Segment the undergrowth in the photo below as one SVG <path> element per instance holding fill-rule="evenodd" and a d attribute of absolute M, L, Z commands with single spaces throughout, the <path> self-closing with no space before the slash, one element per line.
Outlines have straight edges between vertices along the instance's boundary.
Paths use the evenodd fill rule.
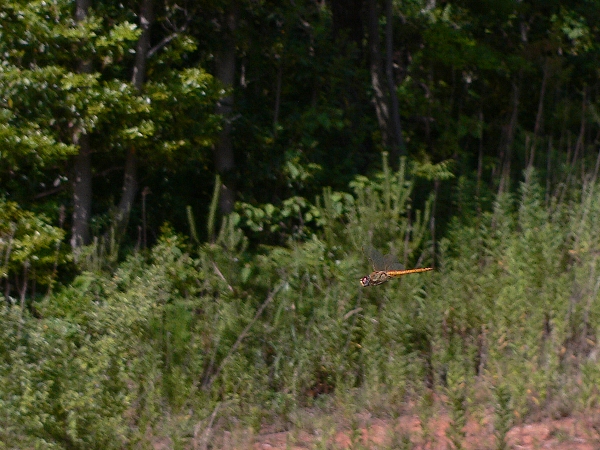
<path fill-rule="evenodd" d="M 139 251 L 110 271 L 94 263 L 71 283 L 25 301 L 8 295 L 0 310 L 0 447 L 71 448 L 146 448 L 166 438 L 171 446 L 209 448 L 217 430 L 258 430 L 265 424 L 276 424 L 280 430 L 308 425 L 299 411 L 309 408 L 325 412 L 344 411 L 347 418 L 365 410 L 377 416 L 398 417 L 408 403 L 415 404 L 423 427 L 423 439 L 434 439 L 426 425 L 436 413 L 434 399 L 441 395 L 452 421 L 448 435 L 456 449 L 465 440 L 464 425 L 475 409 L 488 407 L 495 411 L 496 448 L 504 448 L 506 434 L 513 424 L 541 414 L 560 416 L 597 407 L 600 370 L 595 362 L 600 309 L 598 304 L 600 191 L 598 184 L 587 182 L 560 202 L 546 203 L 545 194 L 530 172 L 517 194 L 497 197 L 493 210 L 474 215 L 470 221 L 455 221 L 434 254 L 430 231 L 432 197 L 421 212 L 411 208 L 412 184 L 403 167 L 397 173 L 387 168 L 375 179 L 359 178 L 352 185 L 352 195 L 326 191 L 314 203 L 296 212 L 309 216 L 319 231 L 299 234 L 283 246 L 266 246 L 250 251 L 243 231 L 249 219 L 237 213 L 225 218 L 213 243 L 197 243 L 166 228 L 157 245 L 147 252 Z M 395 254 L 409 267 L 436 263 L 436 271 L 391 281 L 375 288 L 361 288 L 358 279 L 371 271 L 362 249 L 370 245 Z M 4 275 L 23 268 L 5 244 L 1 245 Z M 15 237 L 16 224 L 2 232 Z M 403 448 L 410 442 L 402 435 L 397 444 Z M 45 260 L 46 274 L 53 266 Z"/>

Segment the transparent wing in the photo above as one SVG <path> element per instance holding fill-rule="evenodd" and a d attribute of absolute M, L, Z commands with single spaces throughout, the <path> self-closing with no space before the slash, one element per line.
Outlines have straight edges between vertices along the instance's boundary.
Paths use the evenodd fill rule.
<path fill-rule="evenodd" d="M 404 270 L 404 266 L 403 265 L 399 263 L 397 256 L 393 254 L 388 254 L 383 257 L 384 259 L 385 269 L 383 269 L 387 271 L 394 270 Z"/>
<path fill-rule="evenodd" d="M 368 247 L 363 250 L 365 254 L 368 258 L 372 264 L 373 270 L 378 271 L 385 270 L 385 263 L 383 255 L 373 247 Z"/>
<path fill-rule="evenodd" d="M 375 271 L 402 270 L 405 268 L 399 263 L 397 258 L 394 254 L 390 254 L 383 256 L 379 251 L 372 247 L 368 247 L 365 251 L 365 253 L 371 262 Z"/>

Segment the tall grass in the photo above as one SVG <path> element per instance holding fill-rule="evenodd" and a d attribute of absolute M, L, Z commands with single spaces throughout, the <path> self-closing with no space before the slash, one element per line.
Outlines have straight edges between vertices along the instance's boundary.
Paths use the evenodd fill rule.
<path fill-rule="evenodd" d="M 257 429 L 267 422 L 286 428 L 299 421 L 298 411 L 306 407 L 342 410 L 397 417 L 408 403 L 416 404 L 424 426 L 437 411 L 433 399 L 442 393 L 452 420 L 449 437 L 458 449 L 465 438 L 463 427 L 475 407 L 494 409 L 498 449 L 513 423 L 541 414 L 563 415 L 597 406 L 600 371 L 596 362 L 599 315 L 598 292 L 600 285 L 598 221 L 600 217 L 600 190 L 592 182 L 549 206 L 534 174 L 529 174 L 517 194 L 498 197 L 492 210 L 467 223 L 455 221 L 446 237 L 439 242 L 436 272 L 402 278 L 374 288 L 361 288 L 357 280 L 371 270 L 361 248 L 372 245 L 385 252 L 393 251 L 409 266 L 428 264 L 433 258 L 429 233 L 431 198 L 420 212 L 411 206 L 412 186 L 403 164 L 398 172 L 385 169 L 373 179 L 359 178 L 352 185 L 352 194 L 325 191 L 313 205 L 299 213 L 311 215 L 319 230 L 282 246 L 263 246 L 251 252 L 241 227 L 243 217 L 235 213 L 224 219 L 212 243 L 198 245 L 165 229 L 161 240 L 148 254 L 134 254 L 112 272 L 98 270 L 80 275 L 71 285 L 56 290 L 21 319 L 17 306 L 5 305 L 0 308 L 0 426 L 1 442 L 22 441 L 41 448 L 107 448 L 144 447 L 165 438 L 174 446 L 206 443 L 214 428 Z"/>

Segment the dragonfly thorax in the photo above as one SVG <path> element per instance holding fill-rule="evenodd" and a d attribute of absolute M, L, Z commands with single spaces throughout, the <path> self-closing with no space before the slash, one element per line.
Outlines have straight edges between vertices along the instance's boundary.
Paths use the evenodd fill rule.
<path fill-rule="evenodd" d="M 380 285 L 389 280 L 390 276 L 384 271 L 375 271 L 369 275 L 361 278 L 360 282 L 363 287 Z"/>

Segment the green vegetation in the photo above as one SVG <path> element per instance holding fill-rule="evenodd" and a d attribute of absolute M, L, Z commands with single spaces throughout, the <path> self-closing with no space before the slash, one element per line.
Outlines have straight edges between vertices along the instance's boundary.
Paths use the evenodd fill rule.
<path fill-rule="evenodd" d="M 12 301 L 2 307 L 1 367 L 2 440 L 32 446 L 68 448 L 117 448 L 147 444 L 162 436 L 185 445 L 198 431 L 218 422 L 222 428 L 259 427 L 263 423 L 294 424 L 298 407 L 327 407 L 321 401 L 329 396 L 348 409 L 361 408 L 386 416 L 410 399 L 428 398 L 430 390 L 446 392 L 454 426 L 449 433 L 457 448 L 464 436 L 461 429 L 470 410 L 487 406 L 494 408 L 499 449 L 510 424 L 541 411 L 559 416 L 597 406 L 600 370 L 591 355 L 599 316 L 595 224 L 600 213 L 598 186 L 590 183 L 566 203 L 544 204 L 542 191 L 531 173 L 517 195 L 498 198 L 493 211 L 482 215 L 473 225 L 455 223 L 441 243 L 439 265 L 435 273 L 406 278 L 371 289 L 360 288 L 358 278 L 369 270 L 359 248 L 373 236 L 381 236 L 410 261 L 431 262 L 430 240 L 418 240 L 419 221 L 408 226 L 411 186 L 399 171 L 373 181 L 356 182 L 354 193 L 341 195 L 326 190 L 312 210 L 322 221 L 322 231 L 283 247 L 262 247 L 250 253 L 235 213 L 224 222 L 214 244 L 197 245 L 167 228 L 151 251 L 132 254 L 113 271 L 84 272 L 59 291 L 21 304 Z"/>
<path fill-rule="evenodd" d="M 600 3 L 585 1 L 411 2 L 352 0 L 352 9 L 342 0 L 280 2 L 215 0 L 182 5 L 163 1 L 141 0 L 138 10 L 119 2 L 9 0 L 0 9 L 0 448 L 80 449 L 169 448 L 216 448 L 228 438 L 247 448 L 261 426 L 290 431 L 286 444 L 293 446 L 301 429 L 315 432 L 315 448 L 330 448 L 339 426 L 348 430 L 353 448 L 362 448 L 363 415 L 395 419 L 407 413 L 419 418 L 420 436 L 396 428 L 389 434 L 392 448 L 410 448 L 415 439 L 435 448 L 439 415 L 449 418 L 445 437 L 454 448 L 467 448 L 465 425 L 471 420 L 489 420 L 497 449 L 507 448 L 511 427 L 539 417 L 563 417 L 599 408 L 600 366 L 597 362 L 600 315 L 600 244 L 597 225 L 600 219 L 598 76 Z M 396 255 L 407 268 L 431 266 L 436 270 L 362 289 L 358 279 L 372 271 L 362 250 L 371 246 Z"/>

